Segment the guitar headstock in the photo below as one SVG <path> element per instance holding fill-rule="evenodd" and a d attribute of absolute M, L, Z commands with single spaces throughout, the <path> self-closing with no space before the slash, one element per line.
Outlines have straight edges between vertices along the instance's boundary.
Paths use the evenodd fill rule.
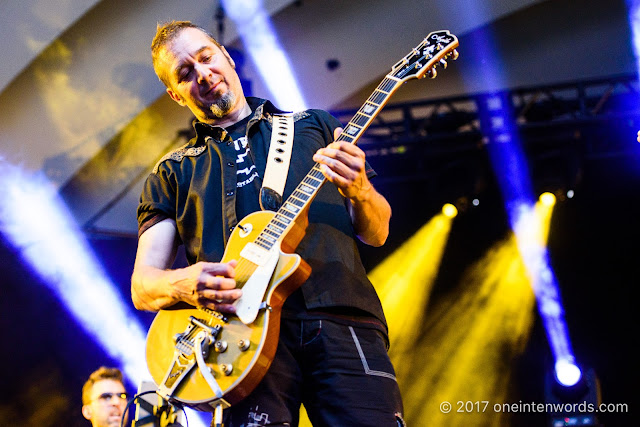
<path fill-rule="evenodd" d="M 459 45 L 457 37 L 446 30 L 431 32 L 417 47 L 416 47 L 407 55 L 393 66 L 390 75 L 403 80 L 408 80 L 412 78 L 423 78 L 427 76 L 435 78 L 437 74 L 436 69 L 438 65 L 443 66 L 445 69 L 447 65 L 446 59 L 450 58 L 455 61 L 459 55 L 455 48 Z"/>

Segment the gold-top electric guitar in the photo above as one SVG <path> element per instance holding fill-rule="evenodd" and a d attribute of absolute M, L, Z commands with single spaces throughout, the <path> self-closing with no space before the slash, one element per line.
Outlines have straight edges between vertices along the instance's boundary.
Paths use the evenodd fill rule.
<path fill-rule="evenodd" d="M 243 296 L 236 303 L 236 315 L 226 315 L 181 303 L 160 311 L 156 316 L 148 332 L 146 353 L 147 365 L 161 396 L 169 401 L 204 411 L 215 412 L 236 403 L 248 395 L 262 379 L 275 355 L 279 334 L 281 308 L 286 298 L 308 278 L 311 268 L 294 251 L 304 235 L 307 222 L 308 207 L 325 181 L 318 162 L 276 212 L 262 211 L 253 213 L 241 220 L 232 233 L 221 262 L 238 260 L 235 277 L 238 287 L 243 289 Z M 457 59 L 458 38 L 445 30 L 430 33 L 421 43 L 395 65 L 347 125 L 337 140 L 355 143 L 397 89 L 409 79 L 436 76 L 436 66 L 446 66 L 446 58 Z"/>

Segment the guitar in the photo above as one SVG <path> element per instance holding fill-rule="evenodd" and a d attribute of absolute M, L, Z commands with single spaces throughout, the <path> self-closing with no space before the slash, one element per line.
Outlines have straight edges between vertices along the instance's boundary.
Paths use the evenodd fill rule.
<path fill-rule="evenodd" d="M 151 325 L 147 335 L 146 359 L 149 370 L 158 388 L 158 394 L 169 401 L 204 411 L 214 412 L 237 403 L 249 394 L 263 378 L 275 354 L 279 336 L 281 308 L 286 298 L 309 277 L 312 268 L 294 251 L 304 236 L 308 221 L 307 216 L 309 206 L 325 180 L 317 163 L 285 201 L 277 212 L 263 211 L 252 213 L 240 221 L 231 234 L 221 262 L 238 260 L 235 279 L 238 286 L 243 289 L 243 296 L 235 302 L 236 314 L 226 315 L 207 309 L 180 303 L 158 312 Z M 430 33 L 417 47 L 396 63 L 344 129 L 337 140 L 354 144 L 381 110 L 393 93 L 405 82 L 413 78 L 436 77 L 436 66 L 447 66 L 446 58 L 457 59 L 458 38 L 445 30 Z"/>

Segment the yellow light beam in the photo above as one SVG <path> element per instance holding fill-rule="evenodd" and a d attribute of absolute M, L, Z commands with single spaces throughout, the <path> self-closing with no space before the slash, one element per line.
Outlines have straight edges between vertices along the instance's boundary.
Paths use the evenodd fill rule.
<path fill-rule="evenodd" d="M 413 367 L 407 377 L 399 377 L 405 408 L 405 419 L 409 425 L 419 425 L 426 419 L 429 426 L 501 425 L 503 414 L 494 412 L 493 407 L 465 408 L 459 413 L 461 402 L 487 402 L 491 405 L 507 402 L 512 363 L 523 351 L 528 340 L 533 322 L 535 300 L 514 237 L 510 236 L 490 250 L 485 256 L 463 274 L 460 285 L 436 303 L 427 316 L 423 335 L 411 355 L 402 362 Z M 447 408 L 443 402 L 451 403 L 451 412 L 446 413 Z"/>
<path fill-rule="evenodd" d="M 438 272 L 441 260 L 451 227 L 452 219 L 441 213 L 434 217 L 380 264 L 370 272 L 369 276 L 380 297 L 390 330 L 391 354 L 400 356 L 411 347 L 421 328 L 425 310 L 433 284 Z"/>
<path fill-rule="evenodd" d="M 513 415 L 495 410 L 494 405 L 518 402 L 509 394 L 513 387 L 513 364 L 523 352 L 529 339 L 535 315 L 536 298 L 531 286 L 530 275 L 521 255 L 522 236 L 512 234 L 488 250 L 483 258 L 465 270 L 459 284 L 447 294 L 430 304 L 418 341 L 405 351 L 402 358 L 392 360 L 396 366 L 409 367 L 401 370 L 398 379 L 405 404 L 405 419 L 409 425 L 449 426 L 490 425 L 505 425 Z M 553 204 L 538 203 L 525 226 L 527 245 L 546 245 Z"/>

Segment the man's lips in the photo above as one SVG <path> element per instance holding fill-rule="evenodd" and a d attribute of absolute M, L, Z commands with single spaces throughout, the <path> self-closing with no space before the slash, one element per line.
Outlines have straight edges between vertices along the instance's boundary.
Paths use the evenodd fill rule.
<path fill-rule="evenodd" d="M 204 93 L 203 96 L 207 96 L 215 92 L 219 86 L 222 82 L 222 80 L 220 80 L 211 85 Z"/>

